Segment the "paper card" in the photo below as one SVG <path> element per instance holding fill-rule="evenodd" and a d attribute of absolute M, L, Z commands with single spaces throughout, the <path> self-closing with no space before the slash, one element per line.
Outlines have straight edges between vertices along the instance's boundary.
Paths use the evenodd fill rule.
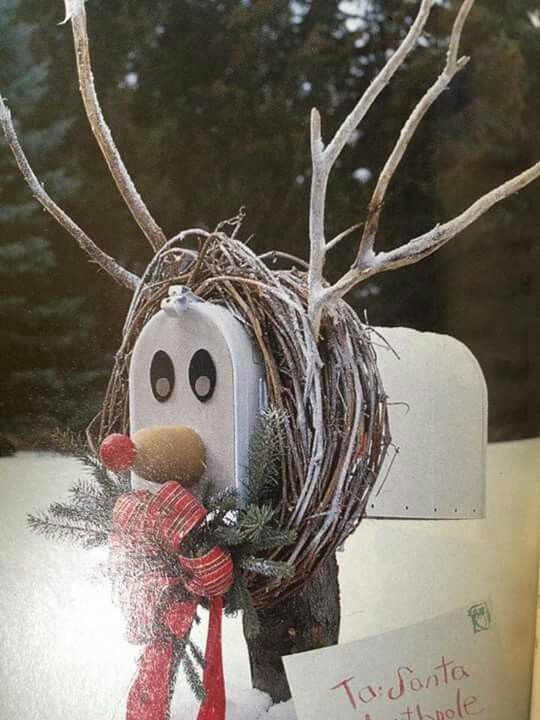
<path fill-rule="evenodd" d="M 476 717 L 485 720 L 508 720 L 513 716 L 505 686 L 505 667 L 494 616 L 488 603 L 483 601 L 424 622 L 380 635 L 342 645 L 285 657 L 284 661 L 299 720 L 327 720 L 335 718 L 341 720 L 463 720 Z"/>
<path fill-rule="evenodd" d="M 540 572 L 539 574 L 539 580 L 537 600 L 537 614 L 536 627 L 535 646 L 533 667 L 532 694 L 530 720 L 534 720 L 540 717 Z"/>
<path fill-rule="evenodd" d="M 485 381 L 478 362 L 467 347 L 453 337 L 403 328 L 377 328 L 380 338 L 375 337 L 380 373 L 389 402 L 390 431 L 397 453 L 391 448 L 371 496 L 367 516 L 385 518 L 448 519 L 477 518 L 485 516 L 485 461 L 487 442 L 487 393 Z"/>

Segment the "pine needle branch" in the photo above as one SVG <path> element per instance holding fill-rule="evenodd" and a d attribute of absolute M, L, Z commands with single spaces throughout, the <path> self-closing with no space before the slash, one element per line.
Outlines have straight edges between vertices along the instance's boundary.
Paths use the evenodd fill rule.
<path fill-rule="evenodd" d="M 228 487 L 216 494 L 214 494 L 207 498 L 203 503 L 210 513 L 219 512 L 223 515 L 237 510 L 239 505 L 238 491 L 233 487 Z"/>
<path fill-rule="evenodd" d="M 234 584 L 226 597 L 225 612 L 226 616 L 233 616 L 242 611 L 243 628 L 245 637 L 249 639 L 254 639 L 260 633 L 261 627 L 260 621 L 256 610 L 254 607 L 251 595 L 245 579 L 240 573 L 236 574 Z"/>
<path fill-rule="evenodd" d="M 201 649 L 193 640 L 189 640 L 187 647 L 193 656 L 194 659 L 201 669 L 204 669 L 205 665 L 205 660 L 204 655 Z"/>
<path fill-rule="evenodd" d="M 246 504 L 259 505 L 275 497 L 278 490 L 281 476 L 282 454 L 285 434 L 284 430 L 287 417 L 283 411 L 270 407 L 261 414 L 258 424 L 251 439 L 248 466 L 248 475 L 243 494 L 244 499 Z"/>
<path fill-rule="evenodd" d="M 245 570 L 270 577 L 279 578 L 292 577 L 294 574 L 294 566 L 287 562 L 271 560 L 263 558 L 248 557 L 242 560 L 242 566 Z"/>
<path fill-rule="evenodd" d="M 199 674 L 188 652 L 184 652 L 181 663 L 182 663 L 182 667 L 191 690 L 199 702 L 202 703 L 206 698 L 206 693 Z"/>
<path fill-rule="evenodd" d="M 35 532 L 53 540 L 69 541 L 78 544 L 87 549 L 93 547 L 106 543 L 108 538 L 108 533 L 91 526 L 87 523 L 77 524 L 68 520 L 64 522 L 58 522 L 45 513 L 41 513 L 34 515 L 31 514 L 27 515 L 27 522 L 30 528 Z"/>
<path fill-rule="evenodd" d="M 113 507 L 118 497 L 129 489 L 127 479 L 119 475 L 114 475 L 103 468 L 98 458 L 93 457 L 83 450 L 76 436 L 70 433 L 56 434 L 57 441 L 63 443 L 64 449 L 69 449 L 92 472 L 92 477 L 79 478 L 69 490 L 69 501 L 53 503 L 44 511 L 28 515 L 27 521 L 31 530 L 50 538 L 74 543 L 86 549 L 94 548 L 107 542 L 111 528 Z"/>
<path fill-rule="evenodd" d="M 222 526 L 215 529 L 214 536 L 217 544 L 232 547 L 242 544 L 243 540 L 240 530 L 235 526 Z"/>
<path fill-rule="evenodd" d="M 293 544 L 296 540 L 297 536 L 297 532 L 293 529 L 277 528 L 271 527 L 265 529 L 258 538 L 256 542 L 251 543 L 251 546 L 254 551 L 261 551 L 273 549 Z"/>
<path fill-rule="evenodd" d="M 270 505 L 264 505 L 260 506 L 254 505 L 250 505 L 242 515 L 239 524 L 239 528 L 242 538 L 247 541 L 255 544 L 262 535 L 269 524 L 273 522 L 276 512 Z"/>

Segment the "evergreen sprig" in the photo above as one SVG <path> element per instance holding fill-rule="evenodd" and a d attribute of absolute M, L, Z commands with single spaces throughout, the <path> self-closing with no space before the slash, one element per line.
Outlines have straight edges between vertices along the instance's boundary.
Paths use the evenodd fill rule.
<path fill-rule="evenodd" d="M 88 522 L 80 522 L 70 519 L 66 519 L 62 522 L 58 516 L 54 515 L 50 512 L 39 512 L 35 515 L 28 514 L 27 519 L 29 527 L 35 532 L 54 540 L 66 540 L 79 545 L 86 549 L 90 549 L 106 543 L 108 538 L 108 534 L 101 531 Z"/>
<path fill-rule="evenodd" d="M 296 541 L 296 532 L 281 525 L 278 508 L 286 417 L 282 412 L 271 409 L 263 413 L 252 438 L 246 482 L 239 491 L 231 487 L 217 492 L 210 480 L 199 488 L 199 496 L 208 513 L 203 523 L 188 535 L 182 546 L 182 553 L 198 557 L 217 544 L 228 548 L 234 564 L 234 581 L 224 600 L 225 614 L 230 615 L 242 613 L 244 633 L 249 640 L 260 633 L 260 623 L 248 584 L 247 575 L 256 574 L 277 578 L 291 577 L 295 569 L 289 564 L 266 555 Z M 52 503 L 45 511 L 27 517 L 31 530 L 51 538 L 67 541 L 90 548 L 107 543 L 111 529 L 113 508 L 118 498 L 130 489 L 127 475 L 114 474 L 103 467 L 98 459 L 86 452 L 76 436 L 64 435 L 61 443 L 90 470 L 90 477 L 80 478 L 69 490 L 69 501 Z M 204 654 L 188 636 L 176 646 L 178 664 L 195 696 L 202 702 L 206 696 L 199 672 L 204 666 Z M 181 575 L 183 571 L 173 557 L 168 557 L 170 572 Z"/>
<path fill-rule="evenodd" d="M 259 617 L 253 603 L 252 597 L 243 574 L 236 572 L 233 584 L 226 597 L 225 612 L 226 616 L 235 616 L 239 613 L 242 613 L 242 617 L 244 634 L 247 639 L 252 639 L 258 636 L 261 630 L 261 626 Z"/>
<path fill-rule="evenodd" d="M 261 413 L 257 427 L 251 439 L 248 463 L 247 481 L 244 486 L 243 498 L 246 505 L 260 505 L 270 501 L 273 505 L 279 498 L 279 485 L 282 469 L 283 448 L 285 441 L 285 428 L 288 416 L 281 410 L 271 407 Z"/>
<path fill-rule="evenodd" d="M 62 439 L 62 446 L 76 456 L 91 473 L 91 477 L 80 478 L 69 490 L 69 501 L 52 503 L 46 510 L 27 515 L 27 523 L 33 531 L 51 539 L 70 542 L 77 544 L 88 550 L 107 543 L 111 529 L 113 509 L 117 499 L 130 489 L 127 476 L 112 474 L 102 466 L 98 459 L 85 451 L 75 436 L 63 434 Z"/>
<path fill-rule="evenodd" d="M 205 665 L 205 661 L 203 653 L 201 649 L 193 640 L 189 640 L 188 644 L 188 648 L 193 656 L 196 663 L 204 670 Z"/>
<path fill-rule="evenodd" d="M 206 699 L 206 693 L 198 670 L 189 652 L 190 648 L 189 643 L 184 650 L 181 660 L 181 666 L 190 688 L 197 700 L 201 703 Z"/>
<path fill-rule="evenodd" d="M 262 558 L 248 557 L 242 560 L 242 567 L 246 570 L 267 576 L 277 578 L 290 577 L 294 574 L 294 569 L 288 562 L 278 561 Z"/>
<path fill-rule="evenodd" d="M 241 514 L 238 525 L 239 533 L 242 540 L 249 543 L 257 550 L 265 550 L 290 544 L 295 541 L 296 536 L 295 532 L 279 526 L 279 521 L 277 517 L 277 510 L 269 505 L 250 505 Z"/>

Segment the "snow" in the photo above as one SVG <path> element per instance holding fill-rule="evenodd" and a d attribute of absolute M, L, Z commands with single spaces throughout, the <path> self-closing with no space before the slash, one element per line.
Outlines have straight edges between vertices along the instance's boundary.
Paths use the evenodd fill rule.
<path fill-rule="evenodd" d="M 86 0 L 65 0 L 65 18 L 62 24 L 67 22 L 78 15 L 83 11 Z"/>
<path fill-rule="evenodd" d="M 297 716 L 294 710 L 294 706 L 292 700 L 286 703 L 280 703 L 271 707 L 270 708 L 264 717 L 274 720 L 296 720 Z"/>
<path fill-rule="evenodd" d="M 95 580 L 95 568 L 105 557 L 104 549 L 87 552 L 35 536 L 26 528 L 26 515 L 64 497 L 69 486 L 84 472 L 75 459 L 40 453 L 24 453 L 0 462 L 0 720 L 72 720 L 79 717 L 95 720 L 123 720 L 126 695 L 133 678 L 139 651 L 124 640 L 124 622 L 118 609 L 112 604 L 107 583 Z M 366 519 L 339 555 L 342 608 L 342 643 L 421 621 L 491 595 L 504 635 L 508 659 L 508 682 L 517 720 L 528 718 L 528 687 L 536 598 L 540 484 L 537 472 L 540 440 L 495 444 L 488 448 L 488 507 L 486 520 L 428 522 Z M 292 702 L 272 706 L 268 696 L 250 687 L 249 666 L 240 621 L 226 619 L 223 630 L 224 665 L 228 699 L 227 720 L 296 720 Z M 172 720 L 195 720 L 198 710 L 189 690 L 179 682 L 173 700 Z M 204 647 L 205 623 L 197 631 L 197 639 Z"/>
<path fill-rule="evenodd" d="M 229 683 L 227 690 L 227 720 L 297 720 L 292 701 L 272 705 L 270 697 L 265 693 L 251 688 L 239 687 Z M 195 718 L 198 707 L 195 701 L 191 700 L 180 704 L 176 699 L 179 695 L 177 690 L 172 706 L 172 717 L 180 720 L 189 717 Z M 182 695 L 186 698 L 186 691 Z"/>
<path fill-rule="evenodd" d="M 41 720 L 45 706 L 48 718 L 66 720 L 78 717 L 96 720 L 124 720 L 126 695 L 136 670 L 136 661 L 141 649 L 128 644 L 124 638 L 124 622 L 120 612 L 112 603 L 108 584 L 95 570 L 106 558 L 106 550 L 102 548 L 88 552 L 33 535 L 26 527 L 26 515 L 65 497 L 68 487 L 85 472 L 77 460 L 46 453 L 24 453 L 0 461 L 0 648 L 0 684 L 1 688 L 0 719 Z M 240 620 L 225 618 L 223 629 L 224 668 L 227 687 L 227 720 L 297 720 L 291 701 L 272 707 L 270 696 L 251 687 L 248 660 Z M 179 679 L 172 702 L 171 720 L 193 720 L 197 717 L 198 705 L 190 690 Z M 194 632 L 194 637 L 204 649 L 206 635 L 206 619 L 203 615 L 201 624 Z"/>

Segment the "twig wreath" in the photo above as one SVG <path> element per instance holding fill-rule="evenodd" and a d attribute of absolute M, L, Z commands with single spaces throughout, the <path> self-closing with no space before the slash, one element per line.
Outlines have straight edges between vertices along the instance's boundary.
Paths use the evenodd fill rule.
<path fill-rule="evenodd" d="M 295 572 L 288 578 L 275 578 L 247 573 L 255 607 L 266 607 L 296 591 L 354 530 L 360 521 L 390 442 L 386 398 L 378 370 L 370 330 L 344 300 L 324 317 L 319 344 L 315 340 L 308 320 L 306 273 L 300 270 L 273 270 L 236 237 L 242 215 L 221 224 L 215 232 L 187 231 L 163 246 L 146 269 L 143 289 L 134 295 L 101 412 L 89 428 L 88 439 L 93 449 L 110 433 L 126 433 L 129 427 L 128 378 L 131 351 L 141 329 L 158 310 L 171 285 L 185 285 L 201 299 L 226 306 L 250 331 L 264 361 L 270 406 L 284 413 L 279 511 L 282 526 L 296 532 L 296 543 L 272 551 L 269 558 L 290 563 Z M 193 234 L 200 240 L 199 252 L 184 249 L 180 244 Z M 230 236 L 221 228 L 236 224 Z"/>

